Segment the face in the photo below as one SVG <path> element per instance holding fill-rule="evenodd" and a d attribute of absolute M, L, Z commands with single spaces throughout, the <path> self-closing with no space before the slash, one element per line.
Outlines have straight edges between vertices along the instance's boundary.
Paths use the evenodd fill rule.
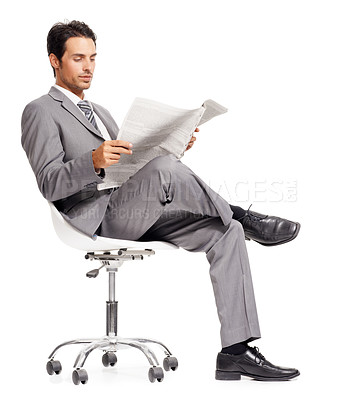
<path fill-rule="evenodd" d="M 96 48 L 92 39 L 81 37 L 70 37 L 65 44 L 65 52 L 60 63 L 56 56 L 52 54 L 49 56 L 51 64 L 55 69 L 56 73 L 56 84 L 72 92 L 82 98 L 84 97 L 83 90 L 87 89 L 90 87 L 95 67 Z"/>

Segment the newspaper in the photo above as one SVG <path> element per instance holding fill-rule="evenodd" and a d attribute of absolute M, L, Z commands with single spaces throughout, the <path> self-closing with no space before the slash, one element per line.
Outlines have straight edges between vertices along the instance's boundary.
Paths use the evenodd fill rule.
<path fill-rule="evenodd" d="M 120 186 L 152 159 L 161 155 L 172 154 L 178 158 L 182 157 L 197 126 L 201 125 L 216 116 L 227 112 L 227 109 L 212 100 L 206 100 L 200 108 L 192 110 L 180 109 L 151 100 L 142 98 L 136 98 L 129 110 L 124 120 L 118 135 L 117 139 L 129 141 L 133 144 L 131 155 L 122 153 L 118 163 L 106 168 L 106 174 L 103 180 L 104 182 L 97 185 L 98 190 L 101 190 Z"/>

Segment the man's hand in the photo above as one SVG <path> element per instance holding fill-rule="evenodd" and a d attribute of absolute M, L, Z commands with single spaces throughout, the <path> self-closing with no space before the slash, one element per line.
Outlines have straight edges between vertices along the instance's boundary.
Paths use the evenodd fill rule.
<path fill-rule="evenodd" d="M 111 140 L 107 141 L 104 141 L 97 149 L 93 151 L 92 156 L 93 164 L 97 173 L 101 168 L 106 168 L 109 166 L 117 163 L 121 156 L 121 154 L 133 154 L 131 149 L 133 145 L 129 142 L 121 140 Z"/>
<path fill-rule="evenodd" d="M 193 145 L 196 140 L 196 137 L 193 135 L 185 151 L 186 151 L 192 148 Z M 195 132 L 199 132 L 199 129 L 197 128 L 196 127 Z"/>

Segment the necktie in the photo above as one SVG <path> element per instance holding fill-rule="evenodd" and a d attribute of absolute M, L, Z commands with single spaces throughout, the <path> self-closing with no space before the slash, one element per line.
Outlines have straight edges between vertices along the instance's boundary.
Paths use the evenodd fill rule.
<path fill-rule="evenodd" d="M 83 100 L 77 103 L 77 104 L 79 108 L 83 111 L 86 117 L 93 126 L 99 131 L 94 115 L 94 113 L 88 100 Z"/>

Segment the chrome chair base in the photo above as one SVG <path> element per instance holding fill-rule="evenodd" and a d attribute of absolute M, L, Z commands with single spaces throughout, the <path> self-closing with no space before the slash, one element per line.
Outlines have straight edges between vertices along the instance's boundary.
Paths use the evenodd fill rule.
<path fill-rule="evenodd" d="M 46 368 L 49 375 L 60 374 L 62 370 L 62 365 L 55 357 L 57 353 L 62 347 L 74 344 L 79 344 L 84 345 L 78 354 L 73 367 L 74 369 L 72 376 L 73 383 L 77 385 L 81 383 L 86 384 L 88 380 L 88 376 L 87 372 L 83 367 L 87 358 L 94 349 L 103 350 L 102 362 L 105 367 L 113 367 L 117 361 L 116 352 L 124 347 L 131 347 L 140 350 L 144 355 L 151 366 L 148 372 L 148 377 L 151 382 L 161 382 L 164 378 L 164 373 L 154 352 L 148 345 L 154 345 L 160 348 L 164 352 L 163 367 L 166 371 L 175 371 L 178 367 L 178 362 L 166 346 L 160 342 L 155 340 L 142 338 L 124 338 L 117 336 L 117 301 L 115 301 L 115 274 L 124 261 L 139 259 L 143 259 L 143 255 L 150 255 L 154 254 L 154 250 L 132 250 L 122 249 L 113 255 L 109 252 L 99 254 L 89 253 L 84 257 L 91 260 L 95 259 L 101 261 L 102 265 L 99 269 L 90 271 L 87 276 L 93 278 L 97 276 L 99 271 L 102 267 L 106 267 L 107 272 L 109 272 L 109 301 L 107 301 L 107 306 L 106 327 L 107 333 L 105 337 L 94 339 L 78 339 L 65 342 L 57 346 L 49 356 Z"/>
<path fill-rule="evenodd" d="M 116 336 L 106 336 L 96 339 L 79 339 L 65 342 L 56 347 L 50 355 L 46 366 L 47 372 L 51 375 L 60 373 L 62 369 L 61 363 L 55 359 L 57 352 L 63 347 L 68 345 L 77 344 L 85 345 L 78 354 L 74 364 L 73 381 L 76 385 L 80 383 L 85 384 L 88 380 L 88 376 L 83 367 L 87 358 L 94 349 L 103 350 L 102 362 L 105 367 L 113 367 L 117 362 L 116 351 L 128 346 L 140 350 L 146 357 L 151 367 L 148 372 L 148 377 L 151 382 L 162 381 L 164 377 L 163 371 L 154 352 L 147 344 L 155 344 L 163 350 L 165 357 L 163 360 L 163 368 L 167 371 L 175 371 L 178 367 L 178 362 L 166 346 L 160 342 L 151 339 L 139 338 L 123 338 Z"/>

